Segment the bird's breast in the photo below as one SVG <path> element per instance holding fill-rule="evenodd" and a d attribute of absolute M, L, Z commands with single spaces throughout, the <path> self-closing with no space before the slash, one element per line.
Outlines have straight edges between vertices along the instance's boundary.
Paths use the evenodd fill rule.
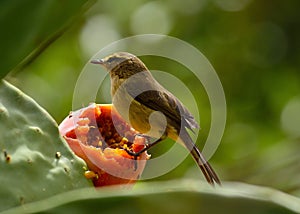
<path fill-rule="evenodd" d="M 161 137 L 164 133 L 166 129 L 167 125 L 167 121 L 165 117 L 162 113 L 155 111 L 151 109 L 139 102 L 129 95 L 124 87 L 123 88 L 121 83 L 118 88 L 112 88 L 112 101 L 114 106 L 117 111 L 127 123 L 131 125 L 134 129 L 141 133 L 145 134 L 149 136 L 157 138 Z"/>

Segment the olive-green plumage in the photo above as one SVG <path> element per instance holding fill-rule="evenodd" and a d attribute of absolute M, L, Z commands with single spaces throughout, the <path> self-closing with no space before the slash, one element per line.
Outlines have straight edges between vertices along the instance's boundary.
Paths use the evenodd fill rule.
<path fill-rule="evenodd" d="M 180 101 L 176 97 L 157 82 L 145 65 L 138 57 L 126 52 L 118 52 L 104 58 L 93 60 L 92 63 L 102 65 L 109 71 L 111 80 L 111 90 L 114 106 L 123 118 L 136 130 L 151 137 L 161 138 L 168 137 L 182 144 L 188 149 L 202 171 L 207 181 L 211 184 L 217 183 L 220 184 L 220 180 L 210 165 L 205 159 L 190 137 L 186 129 L 200 128 L 192 115 Z"/>

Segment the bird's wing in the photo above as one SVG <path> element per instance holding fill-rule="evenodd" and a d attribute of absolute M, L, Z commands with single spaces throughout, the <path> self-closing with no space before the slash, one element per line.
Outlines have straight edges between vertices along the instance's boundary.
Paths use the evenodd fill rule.
<path fill-rule="evenodd" d="M 195 128 L 199 128 L 198 124 L 192 115 L 182 103 L 172 94 L 160 85 L 156 80 L 151 77 L 145 76 L 146 79 L 139 85 L 133 84 L 126 84 L 122 86 L 126 88 L 125 89 L 130 95 L 134 99 L 145 106 L 155 111 L 159 111 L 165 115 L 169 119 L 179 125 L 182 121 L 184 126 L 190 129 Z"/>

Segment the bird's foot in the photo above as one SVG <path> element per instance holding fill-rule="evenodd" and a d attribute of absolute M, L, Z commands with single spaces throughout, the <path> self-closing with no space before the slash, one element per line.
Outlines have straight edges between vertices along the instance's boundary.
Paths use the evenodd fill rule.
<path fill-rule="evenodd" d="M 149 136 L 143 134 L 137 133 L 136 136 L 141 136 L 145 138 L 146 140 L 146 144 L 144 148 L 137 152 L 134 152 L 126 148 L 123 149 L 130 155 L 134 157 L 135 165 L 135 171 L 137 168 L 137 160 L 138 156 L 149 149 L 153 146 L 157 144 L 163 140 L 165 139 L 166 135 L 165 133 L 163 136 L 152 143 L 149 143 L 151 139 Z"/>
<path fill-rule="evenodd" d="M 141 150 L 138 152 L 134 152 L 126 148 L 123 149 L 129 154 L 129 155 L 134 157 L 134 170 L 136 171 L 138 166 L 137 165 L 137 159 L 140 155 L 142 153 L 148 149 L 145 149 L 145 148 Z"/>

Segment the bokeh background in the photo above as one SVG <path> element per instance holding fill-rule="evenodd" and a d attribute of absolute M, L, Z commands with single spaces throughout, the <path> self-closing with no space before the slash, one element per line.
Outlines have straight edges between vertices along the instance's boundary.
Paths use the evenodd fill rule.
<path fill-rule="evenodd" d="M 72 108 L 73 91 L 78 77 L 87 61 L 102 48 L 114 41 L 137 34 L 152 33 L 170 35 L 190 43 L 204 54 L 214 67 L 223 85 L 227 103 L 227 124 L 222 141 L 216 153 L 210 161 L 222 179 L 228 181 L 237 181 L 273 187 L 300 197 L 300 41 L 300 2 L 296 0 L 281 1 L 277 0 L 175 0 L 153 1 L 136 0 L 126 1 L 75 1 L 68 2 L 76 8 L 81 8 L 77 15 L 70 15 L 59 32 L 48 38 L 47 42 L 39 43 L 36 37 L 31 36 L 32 31 L 19 35 L 29 29 L 50 29 L 61 20 L 54 12 L 50 14 L 43 13 L 44 6 L 37 9 L 35 1 L 28 1 L 23 10 L 14 9 L 13 1 L 6 1 L 5 6 L 0 9 L 1 16 L 12 16 L 1 24 L 7 27 L 2 30 L 21 37 L 20 41 L 13 42 L 14 46 L 5 46 L 9 34 L 2 33 L 1 40 L 5 48 L 1 50 L 2 59 L 10 54 L 17 55 L 22 46 L 33 42 L 40 44 L 30 57 L 26 58 L 16 66 L 6 68 L 12 71 L 4 78 L 32 97 L 52 115 L 59 124 Z M 210 105 L 204 89 L 187 69 L 173 61 L 152 56 L 144 56 L 143 59 L 149 68 L 170 72 L 187 84 L 197 98 L 202 128 L 197 143 L 201 149 L 208 133 L 210 125 Z M 187 158 L 181 165 L 167 174 L 152 180 L 165 180 L 187 178 L 203 178 L 191 158 Z M 96 103 L 110 103 L 108 83 L 99 92 Z M 154 156 L 164 152 L 173 142 L 167 142 L 163 145 L 159 145 L 149 152 Z M 26 11 L 41 11 L 35 16 L 26 18 L 33 18 L 26 26 L 22 26 L 27 20 L 17 19 L 26 13 Z M 37 24 L 46 17 L 48 21 L 41 26 Z M 65 12 L 66 16 L 72 8 L 68 7 Z M 17 24 L 18 28 L 9 29 Z M 67 5 L 61 4 L 60 9 Z M 2 64 L 7 63 L 3 59 Z M 6 12 L 7 7 L 10 13 Z"/>

